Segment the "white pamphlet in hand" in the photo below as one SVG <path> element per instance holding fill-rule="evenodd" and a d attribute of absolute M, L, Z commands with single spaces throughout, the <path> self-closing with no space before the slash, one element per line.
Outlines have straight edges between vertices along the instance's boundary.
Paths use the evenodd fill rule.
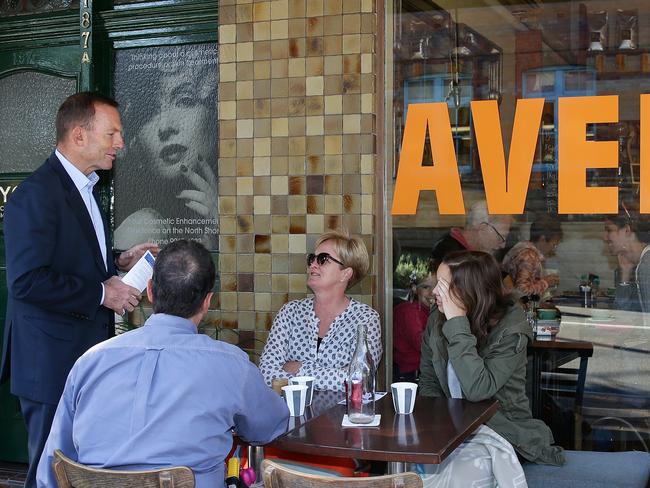
<path fill-rule="evenodd" d="M 148 282 L 152 276 L 155 259 L 152 253 L 148 249 L 127 274 L 121 278 L 124 283 L 137 289 L 142 293 L 146 287 Z"/>

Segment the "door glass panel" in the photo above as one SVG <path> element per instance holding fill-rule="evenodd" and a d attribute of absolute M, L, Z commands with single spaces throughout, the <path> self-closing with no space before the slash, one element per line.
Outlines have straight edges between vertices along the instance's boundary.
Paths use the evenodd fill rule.
<path fill-rule="evenodd" d="M 24 14 L 30 14 L 75 8 L 79 8 L 79 0 L 0 0 L 0 17 Z"/>
<path fill-rule="evenodd" d="M 0 172 L 6 173 L 19 172 L 31 172 L 41 165 L 52 151 L 55 143 L 55 119 L 58 108 L 65 98 L 75 92 L 76 80 L 30 71 L 22 71 L 0 78 L 0 128 L 0 145 L 3 155 L 0 161 Z"/>
<path fill-rule="evenodd" d="M 161 244 L 180 239 L 191 239 L 203 242 L 211 251 L 218 248 L 217 152 L 217 81 L 218 76 L 216 43 L 204 44 L 140 48 L 117 52 L 114 86 L 116 98 L 120 104 L 123 119 L 126 147 L 115 167 L 115 247 L 123 249 L 147 240 Z"/>

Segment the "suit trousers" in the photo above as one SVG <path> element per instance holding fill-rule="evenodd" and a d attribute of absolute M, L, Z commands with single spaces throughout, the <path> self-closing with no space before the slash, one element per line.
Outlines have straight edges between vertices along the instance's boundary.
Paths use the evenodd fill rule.
<path fill-rule="evenodd" d="M 19 397 L 22 413 L 26 426 L 28 434 L 28 452 L 29 466 L 25 484 L 25 488 L 36 488 L 36 476 L 38 464 L 50 431 L 57 405 L 34 401 L 23 397 Z"/>

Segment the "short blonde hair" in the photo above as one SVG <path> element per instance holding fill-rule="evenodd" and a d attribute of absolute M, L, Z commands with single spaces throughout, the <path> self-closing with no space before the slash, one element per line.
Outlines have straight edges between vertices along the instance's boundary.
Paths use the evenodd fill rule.
<path fill-rule="evenodd" d="M 357 236 L 349 236 L 348 232 L 336 231 L 330 231 L 320 236 L 315 243 L 316 248 L 323 243 L 327 241 L 331 241 L 340 260 L 346 267 L 350 267 L 353 271 L 353 275 L 348 286 L 352 285 L 362 279 L 367 273 L 369 269 L 369 257 L 367 249 L 363 241 Z"/>

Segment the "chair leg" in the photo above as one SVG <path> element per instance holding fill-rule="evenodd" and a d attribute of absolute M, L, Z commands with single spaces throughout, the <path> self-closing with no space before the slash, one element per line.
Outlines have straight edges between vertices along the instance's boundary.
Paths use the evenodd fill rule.
<path fill-rule="evenodd" d="M 159 474 L 159 484 L 160 488 L 173 488 L 174 485 L 173 480 L 171 473 L 170 473 L 166 471 Z"/>
<path fill-rule="evenodd" d="M 581 413 L 575 411 L 574 416 L 574 449 L 578 451 L 582 450 L 583 437 L 582 426 L 582 421 L 583 421 Z"/>
<path fill-rule="evenodd" d="M 59 459 L 55 459 L 52 464 L 53 468 L 57 482 L 59 488 L 73 488 L 69 481 L 66 473 L 64 463 Z"/>

